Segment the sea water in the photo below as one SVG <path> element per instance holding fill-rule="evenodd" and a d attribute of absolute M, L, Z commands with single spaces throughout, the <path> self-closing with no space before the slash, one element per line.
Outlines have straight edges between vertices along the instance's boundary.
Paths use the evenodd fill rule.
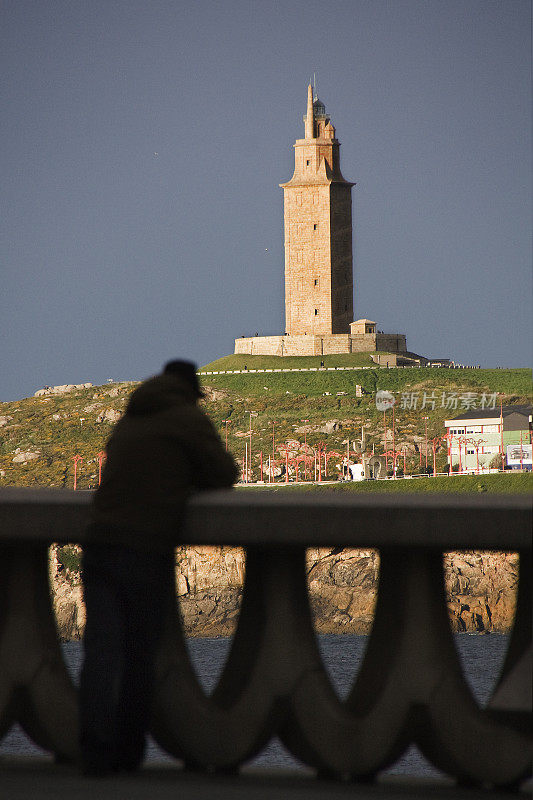
<path fill-rule="evenodd" d="M 475 698 L 483 706 L 488 700 L 502 667 L 509 636 L 494 634 L 489 635 L 455 634 L 455 641 L 465 675 Z M 322 657 L 334 686 L 340 697 L 345 697 L 349 692 L 363 656 L 368 637 L 352 635 L 320 635 L 318 640 Z M 192 638 L 187 640 L 190 655 L 200 682 L 207 692 L 211 691 L 215 686 L 229 652 L 231 638 Z M 275 739 L 250 764 L 270 767 L 303 768 L 285 749 L 279 740 Z M 392 774 L 440 775 L 413 747 L 387 771 Z M 14 726 L 0 744 L 0 756 L 11 754 L 23 755 L 42 754 L 42 750 L 32 743 L 18 726 Z M 80 642 L 67 642 L 62 645 L 65 662 L 73 679 L 77 683 L 82 661 L 82 647 Z M 150 739 L 146 757 L 151 760 L 169 760 L 169 756 Z"/>

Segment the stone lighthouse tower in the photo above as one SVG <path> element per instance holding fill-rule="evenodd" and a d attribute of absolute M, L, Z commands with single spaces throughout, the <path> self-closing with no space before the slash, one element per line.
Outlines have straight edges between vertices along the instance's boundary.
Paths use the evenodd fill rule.
<path fill-rule="evenodd" d="M 304 137 L 295 141 L 295 169 L 291 180 L 280 185 L 284 191 L 285 289 L 285 306 L 286 318 L 284 335 L 244 337 L 235 340 L 235 354 L 285 356 L 320 356 L 333 354 L 381 351 L 408 355 L 405 334 L 390 334 L 376 331 L 376 322 L 365 318 L 353 321 L 354 291 L 352 252 L 351 183 L 343 178 L 340 168 L 340 144 L 335 135 L 335 130 L 322 103 L 309 84 Z"/>
<path fill-rule="evenodd" d="M 290 181 L 281 185 L 284 191 L 286 333 L 290 336 L 348 334 L 353 317 L 353 287 L 351 193 L 352 184 L 344 179 L 340 171 L 339 142 L 335 137 L 335 130 L 322 104 L 309 84 L 305 121 L 305 137 L 295 141 L 295 171 Z"/>

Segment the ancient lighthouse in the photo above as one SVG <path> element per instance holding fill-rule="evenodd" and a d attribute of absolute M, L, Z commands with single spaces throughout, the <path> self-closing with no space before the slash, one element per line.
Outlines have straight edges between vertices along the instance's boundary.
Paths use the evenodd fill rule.
<path fill-rule="evenodd" d="M 391 353 L 406 353 L 406 335 L 376 332 L 376 323 L 366 319 L 354 320 L 354 288 L 352 254 L 352 215 L 351 190 L 355 184 L 344 179 L 340 166 L 340 145 L 333 125 L 323 103 L 308 85 L 304 137 L 294 143 L 295 163 L 294 174 L 288 182 L 280 184 L 284 193 L 285 293 L 285 335 L 245 337 L 235 340 L 235 352 L 253 355 L 319 355 L 382 350 Z"/>
<path fill-rule="evenodd" d="M 335 334 L 348 333 L 353 317 L 352 221 L 351 214 L 351 189 L 354 184 L 344 180 L 340 168 L 340 145 L 335 136 L 335 129 L 327 115 L 323 103 L 314 94 L 309 84 L 304 138 L 295 142 L 295 169 L 291 180 L 281 185 L 284 193 L 286 333 L 290 335 Z"/>

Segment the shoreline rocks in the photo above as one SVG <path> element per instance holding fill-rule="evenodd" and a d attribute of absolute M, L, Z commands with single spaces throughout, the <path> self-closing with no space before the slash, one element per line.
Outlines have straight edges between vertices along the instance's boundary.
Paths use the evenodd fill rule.
<path fill-rule="evenodd" d="M 220 547 L 179 547 L 176 552 L 176 588 L 185 630 L 188 636 L 203 637 L 231 636 L 234 632 L 239 614 L 245 568 L 244 551 L 238 548 Z M 307 567 L 309 594 L 317 633 L 367 634 L 371 629 L 379 576 L 379 554 L 373 550 L 340 550 L 331 548 L 307 550 Z M 502 552 L 459 552 L 446 554 L 444 560 L 446 593 L 451 627 L 454 632 L 505 633 L 512 629 L 518 581 L 518 554 Z M 59 547 L 53 546 L 50 557 L 50 579 L 59 634 L 63 640 L 80 639 L 85 624 L 82 585 L 78 566 L 80 547 L 69 546 L 70 560 L 58 558 Z"/>

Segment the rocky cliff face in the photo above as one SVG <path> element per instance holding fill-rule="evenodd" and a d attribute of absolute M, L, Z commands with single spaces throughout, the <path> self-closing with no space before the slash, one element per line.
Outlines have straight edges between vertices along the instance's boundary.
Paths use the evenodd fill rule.
<path fill-rule="evenodd" d="M 244 552 L 240 549 L 223 547 L 182 547 L 176 551 L 176 585 L 184 625 L 188 634 L 194 636 L 224 636 L 233 634 L 238 616 L 245 570 Z M 379 555 L 373 550 L 310 549 L 307 555 L 308 582 L 316 629 L 321 633 L 368 633 L 371 627 L 379 575 Z M 507 632 L 512 624 L 518 580 L 518 555 L 511 553 L 463 552 L 447 554 L 444 560 L 448 605 L 452 630 L 460 632 Z M 75 558 L 80 549 L 72 548 L 70 567 L 58 559 L 58 548 L 51 548 L 50 575 L 59 630 L 63 639 L 81 638 L 85 621 L 81 581 Z"/>
<path fill-rule="evenodd" d="M 510 630 L 514 617 L 518 584 L 519 556 L 515 553 L 470 552 L 448 553 L 444 560 L 448 606 L 452 628 L 456 631 L 488 631 L 505 632 Z"/>

